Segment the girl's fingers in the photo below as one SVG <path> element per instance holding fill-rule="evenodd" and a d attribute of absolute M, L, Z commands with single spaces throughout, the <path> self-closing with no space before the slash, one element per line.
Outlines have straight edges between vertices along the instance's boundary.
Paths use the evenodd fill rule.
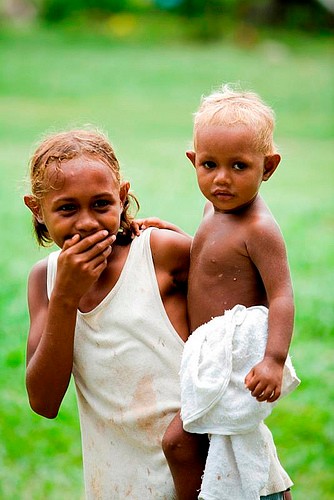
<path fill-rule="evenodd" d="M 64 243 L 63 250 L 71 248 L 74 250 L 76 254 L 82 254 L 84 253 L 88 260 L 105 251 L 105 249 L 112 245 L 116 241 L 116 236 L 108 233 L 109 231 L 103 230 L 81 239 L 79 235 L 75 235 L 69 240 Z M 75 249 L 72 248 L 75 246 Z"/>
<path fill-rule="evenodd" d="M 64 243 L 63 248 L 63 250 L 65 250 L 73 246 L 79 242 L 80 240 L 80 236 L 79 234 L 75 234 L 71 239 L 67 239 Z"/>
<path fill-rule="evenodd" d="M 109 237 L 104 239 L 104 240 L 98 242 L 83 252 L 82 253 L 88 261 L 93 260 L 99 257 L 105 258 L 106 255 L 110 255 L 110 254 L 112 250 L 112 245 L 116 239 L 115 235 L 110 235 Z"/>

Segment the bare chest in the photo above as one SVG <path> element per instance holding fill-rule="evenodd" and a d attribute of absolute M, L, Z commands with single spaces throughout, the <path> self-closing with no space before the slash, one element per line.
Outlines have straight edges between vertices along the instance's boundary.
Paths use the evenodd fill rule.
<path fill-rule="evenodd" d="M 223 227 L 218 230 L 215 228 L 210 232 L 210 225 L 206 231 L 205 227 L 196 234 L 193 244 L 191 254 L 191 272 L 195 272 L 214 280 L 229 279 L 237 278 L 241 274 L 247 273 L 254 268 L 248 254 L 244 234 L 233 227 Z"/>
<path fill-rule="evenodd" d="M 225 310 L 233 308 L 237 304 L 242 304 L 248 307 L 256 304 L 265 302 L 265 295 L 261 278 L 257 269 L 247 252 L 246 233 L 231 223 L 218 228 L 207 225 L 203 225 L 195 236 L 191 253 L 191 259 L 188 294 L 188 308 L 192 330 L 201 324 L 208 321 L 213 317 L 224 314 Z"/>

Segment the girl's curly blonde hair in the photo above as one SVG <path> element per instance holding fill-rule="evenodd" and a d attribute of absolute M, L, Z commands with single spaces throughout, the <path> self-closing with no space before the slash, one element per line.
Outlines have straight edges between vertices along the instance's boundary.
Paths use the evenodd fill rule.
<path fill-rule="evenodd" d="M 56 164 L 56 170 L 61 174 L 61 162 L 85 155 L 96 157 L 107 165 L 112 170 L 120 187 L 121 181 L 120 167 L 113 148 L 105 134 L 99 130 L 87 129 L 75 129 L 56 133 L 46 136 L 35 151 L 30 161 L 30 179 L 32 195 L 37 205 L 45 194 L 54 188 L 52 177 L 47 175 L 49 163 Z M 128 193 L 123 203 L 123 211 L 121 215 L 120 225 L 120 229 L 117 235 L 117 242 L 120 244 L 126 244 L 133 238 L 134 232 L 132 226 L 133 217 L 131 214 L 132 205 L 135 204 L 135 213 L 139 208 L 139 203 L 136 197 L 132 193 Z M 46 226 L 40 222 L 33 216 L 34 231 L 38 242 L 41 246 L 47 246 L 53 243 Z"/>

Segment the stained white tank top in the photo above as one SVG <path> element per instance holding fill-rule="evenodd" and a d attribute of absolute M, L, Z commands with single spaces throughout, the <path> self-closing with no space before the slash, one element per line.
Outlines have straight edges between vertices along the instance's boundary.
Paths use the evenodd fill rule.
<path fill-rule="evenodd" d="M 159 499 L 171 500 L 175 498 L 173 483 L 161 446 L 163 433 L 180 406 L 179 367 L 184 344 L 172 325 L 163 306 L 156 278 L 150 245 L 151 227 L 133 240 L 126 262 L 116 285 L 95 309 L 87 313 L 78 312 L 75 336 L 73 373 L 76 386 L 81 428 L 86 496 L 90 499 L 138 500 Z M 55 280 L 58 252 L 50 253 L 48 264 L 48 291 L 49 297 Z"/>

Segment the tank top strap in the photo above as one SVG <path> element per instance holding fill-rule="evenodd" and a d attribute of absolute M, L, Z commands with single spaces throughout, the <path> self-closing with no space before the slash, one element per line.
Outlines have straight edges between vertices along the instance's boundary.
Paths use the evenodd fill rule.
<path fill-rule="evenodd" d="M 51 293 L 54 285 L 57 269 L 57 261 L 61 250 L 57 250 L 49 254 L 47 258 L 48 259 L 47 266 L 47 295 L 50 300 Z"/>

